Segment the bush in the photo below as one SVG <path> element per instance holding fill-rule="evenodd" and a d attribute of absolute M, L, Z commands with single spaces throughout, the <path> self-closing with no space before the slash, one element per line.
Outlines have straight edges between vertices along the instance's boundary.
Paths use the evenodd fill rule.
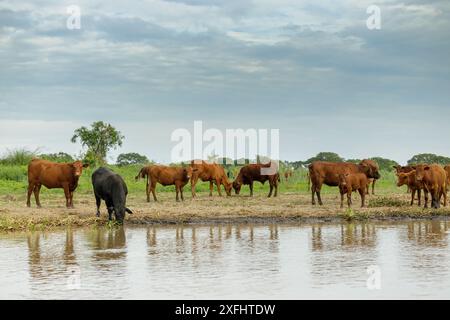
<path fill-rule="evenodd" d="M 24 181 L 26 181 L 27 175 L 27 170 L 26 166 L 16 166 L 4 165 L 0 165 L 0 180 L 15 181 L 19 182 Z"/>
<path fill-rule="evenodd" d="M 56 162 L 74 162 L 74 158 L 70 155 L 66 153 L 62 152 L 58 152 L 60 153 L 42 154 L 41 153 L 40 158 L 51 161 Z"/>
<path fill-rule="evenodd" d="M 137 153 L 123 153 L 118 156 L 117 161 L 117 165 L 122 166 L 130 165 L 147 164 L 149 161 L 147 157 L 143 155 L 141 155 Z"/>
<path fill-rule="evenodd" d="M 31 151 L 30 151 L 26 149 L 16 149 L 14 150 L 8 150 L 5 156 L 0 160 L 0 164 L 9 165 L 28 165 L 28 164 L 32 159 L 37 157 L 38 151 L 39 150 Z"/>

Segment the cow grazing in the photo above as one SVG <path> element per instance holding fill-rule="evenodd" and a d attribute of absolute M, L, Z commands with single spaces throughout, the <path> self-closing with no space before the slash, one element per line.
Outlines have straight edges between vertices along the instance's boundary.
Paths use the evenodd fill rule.
<path fill-rule="evenodd" d="M 161 165 L 150 165 L 142 168 L 139 173 L 135 178 L 137 180 L 140 178 L 146 178 L 146 188 L 147 202 L 150 202 L 150 192 L 152 193 L 154 201 L 157 201 L 156 192 L 155 193 L 157 182 L 164 186 L 174 185 L 176 190 L 176 201 L 179 201 L 179 195 L 184 202 L 183 190 L 184 186 L 188 183 L 189 179 L 188 174 L 188 168 L 180 167 L 173 167 Z"/>
<path fill-rule="evenodd" d="M 31 205 L 30 201 L 31 193 L 34 193 L 37 207 L 41 207 L 39 196 L 40 190 L 42 185 L 50 189 L 57 188 L 63 188 L 66 200 L 66 208 L 73 208 L 73 193 L 77 187 L 79 178 L 81 175 L 84 168 L 88 167 L 88 164 L 84 164 L 80 161 L 76 161 L 72 163 L 57 163 L 40 159 L 32 159 L 28 166 L 28 182 L 27 205 L 29 208 Z"/>
<path fill-rule="evenodd" d="M 262 172 L 263 168 L 270 168 L 270 164 L 250 164 L 241 168 L 238 175 L 232 184 L 236 194 L 240 194 L 241 186 L 244 185 L 249 185 L 250 191 L 250 196 L 253 196 L 253 182 L 258 181 L 263 184 L 267 181 L 269 181 L 270 189 L 268 197 L 271 197 L 274 188 L 274 197 L 277 197 L 278 185 L 280 181 L 280 177 L 278 172 L 271 175 L 263 175 Z"/>
<path fill-rule="evenodd" d="M 343 208 L 344 195 L 347 194 L 347 200 L 348 206 L 350 209 L 352 202 L 352 198 L 351 200 L 352 192 L 358 191 L 360 195 L 361 199 L 361 207 L 365 207 L 365 200 L 366 192 L 368 181 L 366 174 L 362 173 L 348 173 L 346 174 L 338 174 L 339 188 L 340 193 L 341 197 L 341 202 L 340 207 Z"/>
<path fill-rule="evenodd" d="M 416 171 L 416 181 L 423 183 L 424 188 L 426 192 L 430 192 L 432 200 L 431 204 L 432 208 L 436 209 L 440 207 L 440 201 L 443 195 L 444 197 L 444 207 L 447 203 L 447 176 L 446 171 L 439 165 L 435 164 L 429 165 L 423 165 L 412 166 Z M 425 209 L 428 206 L 427 201 L 425 201 Z"/>
<path fill-rule="evenodd" d="M 100 210 L 101 200 L 104 200 L 106 205 L 109 217 L 111 221 L 113 212 L 117 222 L 122 223 L 125 217 L 126 212 L 132 215 L 132 211 L 126 207 L 126 199 L 128 192 L 126 184 L 121 176 L 107 168 L 101 167 L 94 172 L 91 177 L 96 203 L 97 210 L 96 215 L 100 217 Z"/>
<path fill-rule="evenodd" d="M 191 187 L 192 197 L 196 197 L 195 187 L 199 179 L 204 182 L 209 181 L 210 185 L 210 191 L 209 195 L 212 196 L 214 183 L 216 184 L 219 196 L 222 196 L 221 189 L 221 185 L 223 185 L 227 196 L 231 196 L 231 192 L 232 186 L 228 179 L 223 167 L 217 164 L 213 163 L 208 163 L 204 161 L 196 160 L 192 160 L 190 165 L 188 168 L 188 176 L 191 180 Z"/>
<path fill-rule="evenodd" d="M 364 173 L 368 178 L 379 179 L 380 177 L 378 166 L 374 161 L 368 160 L 364 160 L 357 164 L 346 162 L 341 162 L 337 163 L 333 162 L 315 161 L 309 165 L 309 176 L 311 181 L 312 203 L 314 205 L 316 204 L 315 199 L 315 195 L 317 195 L 319 205 L 323 205 L 320 193 L 322 185 L 325 184 L 329 186 L 339 186 L 339 175 L 355 173 Z"/>
<path fill-rule="evenodd" d="M 421 190 L 424 190 L 425 199 L 425 202 L 429 201 L 428 200 L 428 194 L 426 190 L 425 191 L 424 188 L 423 183 L 416 180 L 416 172 L 417 171 L 413 170 L 406 173 L 402 172 L 397 173 L 398 183 L 397 181 L 397 186 L 400 187 L 406 184 L 411 191 L 411 201 L 410 205 L 412 206 L 413 205 L 416 192 L 417 190 L 418 196 L 418 206 L 421 206 Z"/>

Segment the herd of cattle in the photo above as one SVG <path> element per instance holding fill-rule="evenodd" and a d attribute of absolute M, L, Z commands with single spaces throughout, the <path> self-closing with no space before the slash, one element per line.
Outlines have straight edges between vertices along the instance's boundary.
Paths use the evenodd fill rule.
<path fill-rule="evenodd" d="M 270 189 L 268 197 L 277 196 L 280 177 L 279 172 L 269 175 L 263 175 L 264 168 L 269 168 L 272 164 L 249 164 L 242 167 L 234 181 L 230 182 L 224 168 L 218 164 L 201 161 L 192 161 L 190 165 L 185 167 L 176 167 L 160 165 L 151 165 L 143 167 L 139 172 L 135 179 L 146 179 L 146 191 L 147 201 L 150 202 L 150 192 L 156 202 L 156 183 L 166 186 L 174 184 L 176 192 L 176 201 L 184 200 L 183 191 L 184 186 L 190 181 L 192 197 L 196 196 L 195 187 L 199 179 L 210 184 L 210 197 L 215 183 L 220 196 L 222 195 L 221 186 L 223 186 L 226 194 L 230 196 L 233 188 L 236 194 L 240 193 L 242 185 L 249 185 L 251 197 L 253 193 L 253 185 L 256 180 L 262 183 L 269 181 Z M 320 206 L 322 205 L 321 192 L 322 185 L 334 186 L 339 188 L 341 199 L 341 209 L 344 202 L 344 196 L 347 195 L 347 201 L 349 208 L 353 202 L 351 196 L 353 192 L 359 192 L 361 199 L 361 206 L 365 207 L 365 198 L 371 183 L 373 194 L 376 181 L 380 178 L 379 167 L 377 163 L 371 160 L 363 160 L 358 164 L 346 162 L 336 163 L 332 162 L 316 161 L 309 165 L 308 181 L 312 194 L 312 205 L 316 204 L 316 196 Z M 72 163 L 57 163 L 40 159 L 33 159 L 28 166 L 28 183 L 27 206 L 31 207 L 30 198 L 34 192 L 36 205 L 40 207 L 39 193 L 42 185 L 48 188 L 64 188 L 67 208 L 73 208 L 73 195 L 83 170 L 88 166 L 80 161 L 76 161 Z M 443 196 L 445 207 L 447 202 L 447 190 L 450 183 L 450 166 L 443 167 L 435 164 L 423 164 L 415 166 L 395 166 L 398 179 L 398 186 L 407 185 L 411 193 L 411 206 L 418 192 L 418 204 L 421 205 L 421 190 L 425 192 L 425 209 L 428 205 L 428 193 L 431 193 L 431 207 L 439 208 Z M 101 200 L 105 201 L 110 221 L 114 213 L 116 221 L 123 221 L 126 213 L 133 213 L 126 206 L 126 199 L 128 192 L 126 184 L 120 176 L 109 169 L 101 167 L 92 174 L 92 182 L 97 208 L 97 216 L 101 215 L 99 211 Z M 286 181 L 292 175 L 292 171 L 288 170 L 284 173 Z"/>

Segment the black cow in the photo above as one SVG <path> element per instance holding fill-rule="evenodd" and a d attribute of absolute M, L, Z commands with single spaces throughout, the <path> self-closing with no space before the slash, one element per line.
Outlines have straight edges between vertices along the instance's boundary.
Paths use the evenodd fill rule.
<path fill-rule="evenodd" d="M 112 220 L 112 213 L 114 213 L 116 221 L 122 223 L 125 216 L 125 211 L 132 215 L 132 211 L 126 207 L 126 199 L 128 192 L 127 187 L 121 176 L 106 168 L 101 167 L 92 174 L 92 181 L 97 207 L 97 216 L 100 216 L 100 210 L 99 210 L 102 198 L 105 201 L 109 216 L 109 220 Z"/>

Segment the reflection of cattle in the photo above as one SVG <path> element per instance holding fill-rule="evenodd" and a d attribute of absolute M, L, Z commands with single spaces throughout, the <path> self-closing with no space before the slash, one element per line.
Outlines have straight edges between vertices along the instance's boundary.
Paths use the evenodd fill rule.
<path fill-rule="evenodd" d="M 417 171 L 413 170 L 411 171 L 406 173 L 402 172 L 398 173 L 397 174 L 398 181 L 397 186 L 400 187 L 406 184 L 411 191 L 411 201 L 410 205 L 412 206 L 413 205 L 416 192 L 417 190 L 418 196 L 418 205 L 421 206 L 421 190 L 423 190 L 423 183 L 416 180 L 416 172 Z M 426 191 L 424 189 L 425 197 L 425 198 L 427 202 L 428 195 Z"/>
<path fill-rule="evenodd" d="M 341 208 L 343 208 L 344 194 L 347 194 L 347 200 L 348 206 L 350 209 L 352 202 L 351 196 L 352 192 L 358 191 L 360 195 L 361 199 L 361 207 L 365 207 L 365 198 L 367 187 L 368 181 L 367 176 L 363 173 L 354 173 L 350 174 L 339 174 L 339 187 L 341 198 Z"/>
<path fill-rule="evenodd" d="M 151 166 L 143 167 L 135 178 L 137 180 L 140 178 L 147 178 L 146 184 L 146 188 L 147 202 L 150 202 L 150 191 L 152 194 L 155 202 L 157 201 L 156 194 L 156 188 L 157 182 L 164 186 L 175 185 L 176 193 L 176 201 L 179 201 L 179 194 L 181 195 L 181 199 L 184 200 L 183 193 L 183 187 L 187 184 L 189 180 L 188 175 L 188 169 L 180 167 L 172 167 L 161 165 L 153 165 Z"/>
<path fill-rule="evenodd" d="M 199 178 L 202 181 L 210 181 L 210 196 L 212 196 L 213 188 L 213 184 L 216 184 L 219 196 L 222 196 L 221 189 L 220 185 L 223 185 L 226 193 L 230 197 L 232 186 L 228 179 L 223 167 L 215 163 L 208 163 L 204 161 L 192 160 L 190 165 L 188 168 L 188 176 L 191 180 L 191 187 L 192 197 L 196 197 L 195 188 L 196 184 Z"/>
<path fill-rule="evenodd" d="M 418 182 L 422 182 L 425 190 L 431 193 L 432 201 L 432 208 L 440 208 L 440 200 L 444 195 L 444 207 L 447 203 L 447 178 L 446 171 L 439 165 L 433 164 L 431 165 L 418 165 L 413 167 L 416 171 L 416 179 Z M 427 201 L 425 201 L 425 207 L 427 207 Z"/>
<path fill-rule="evenodd" d="M 41 206 L 39 198 L 40 189 L 42 185 L 50 189 L 56 188 L 60 188 L 64 189 L 66 200 L 66 208 L 73 208 L 73 192 L 77 187 L 79 178 L 82 174 L 82 170 L 88 166 L 80 161 L 76 161 L 71 163 L 57 163 L 45 160 L 37 159 L 32 159 L 28 166 L 28 183 L 27 206 L 30 207 L 31 205 L 30 201 L 31 193 L 34 192 L 36 204 L 39 208 Z"/>
<path fill-rule="evenodd" d="M 277 172 L 271 175 L 263 175 L 262 172 L 263 168 L 270 168 L 271 164 L 250 164 L 242 167 L 233 183 L 233 187 L 236 193 L 239 194 L 242 185 L 249 185 L 250 191 L 250 196 L 253 196 L 253 182 L 258 181 L 263 184 L 267 181 L 269 181 L 270 189 L 268 197 L 271 197 L 274 188 L 275 189 L 274 196 L 275 198 L 277 195 L 278 187 L 278 183 L 280 180 L 279 174 Z"/>
<path fill-rule="evenodd" d="M 96 200 L 97 212 L 97 217 L 100 217 L 100 208 L 101 200 L 104 200 L 108 211 L 109 220 L 112 220 L 112 214 L 114 213 L 116 221 L 123 222 L 126 212 L 132 214 L 132 211 L 126 207 L 126 198 L 128 194 L 128 190 L 126 184 L 121 176 L 106 168 L 101 167 L 92 174 L 92 183 Z"/>
<path fill-rule="evenodd" d="M 368 160 L 364 160 L 357 164 L 345 162 L 336 163 L 332 162 L 316 161 L 309 165 L 309 173 L 311 181 L 312 203 L 315 206 L 315 193 L 321 206 L 323 204 L 321 198 L 320 192 L 323 184 L 330 186 L 339 186 L 339 175 L 354 173 L 364 173 L 368 178 L 379 179 L 380 177 L 378 166 L 374 161 Z"/>

